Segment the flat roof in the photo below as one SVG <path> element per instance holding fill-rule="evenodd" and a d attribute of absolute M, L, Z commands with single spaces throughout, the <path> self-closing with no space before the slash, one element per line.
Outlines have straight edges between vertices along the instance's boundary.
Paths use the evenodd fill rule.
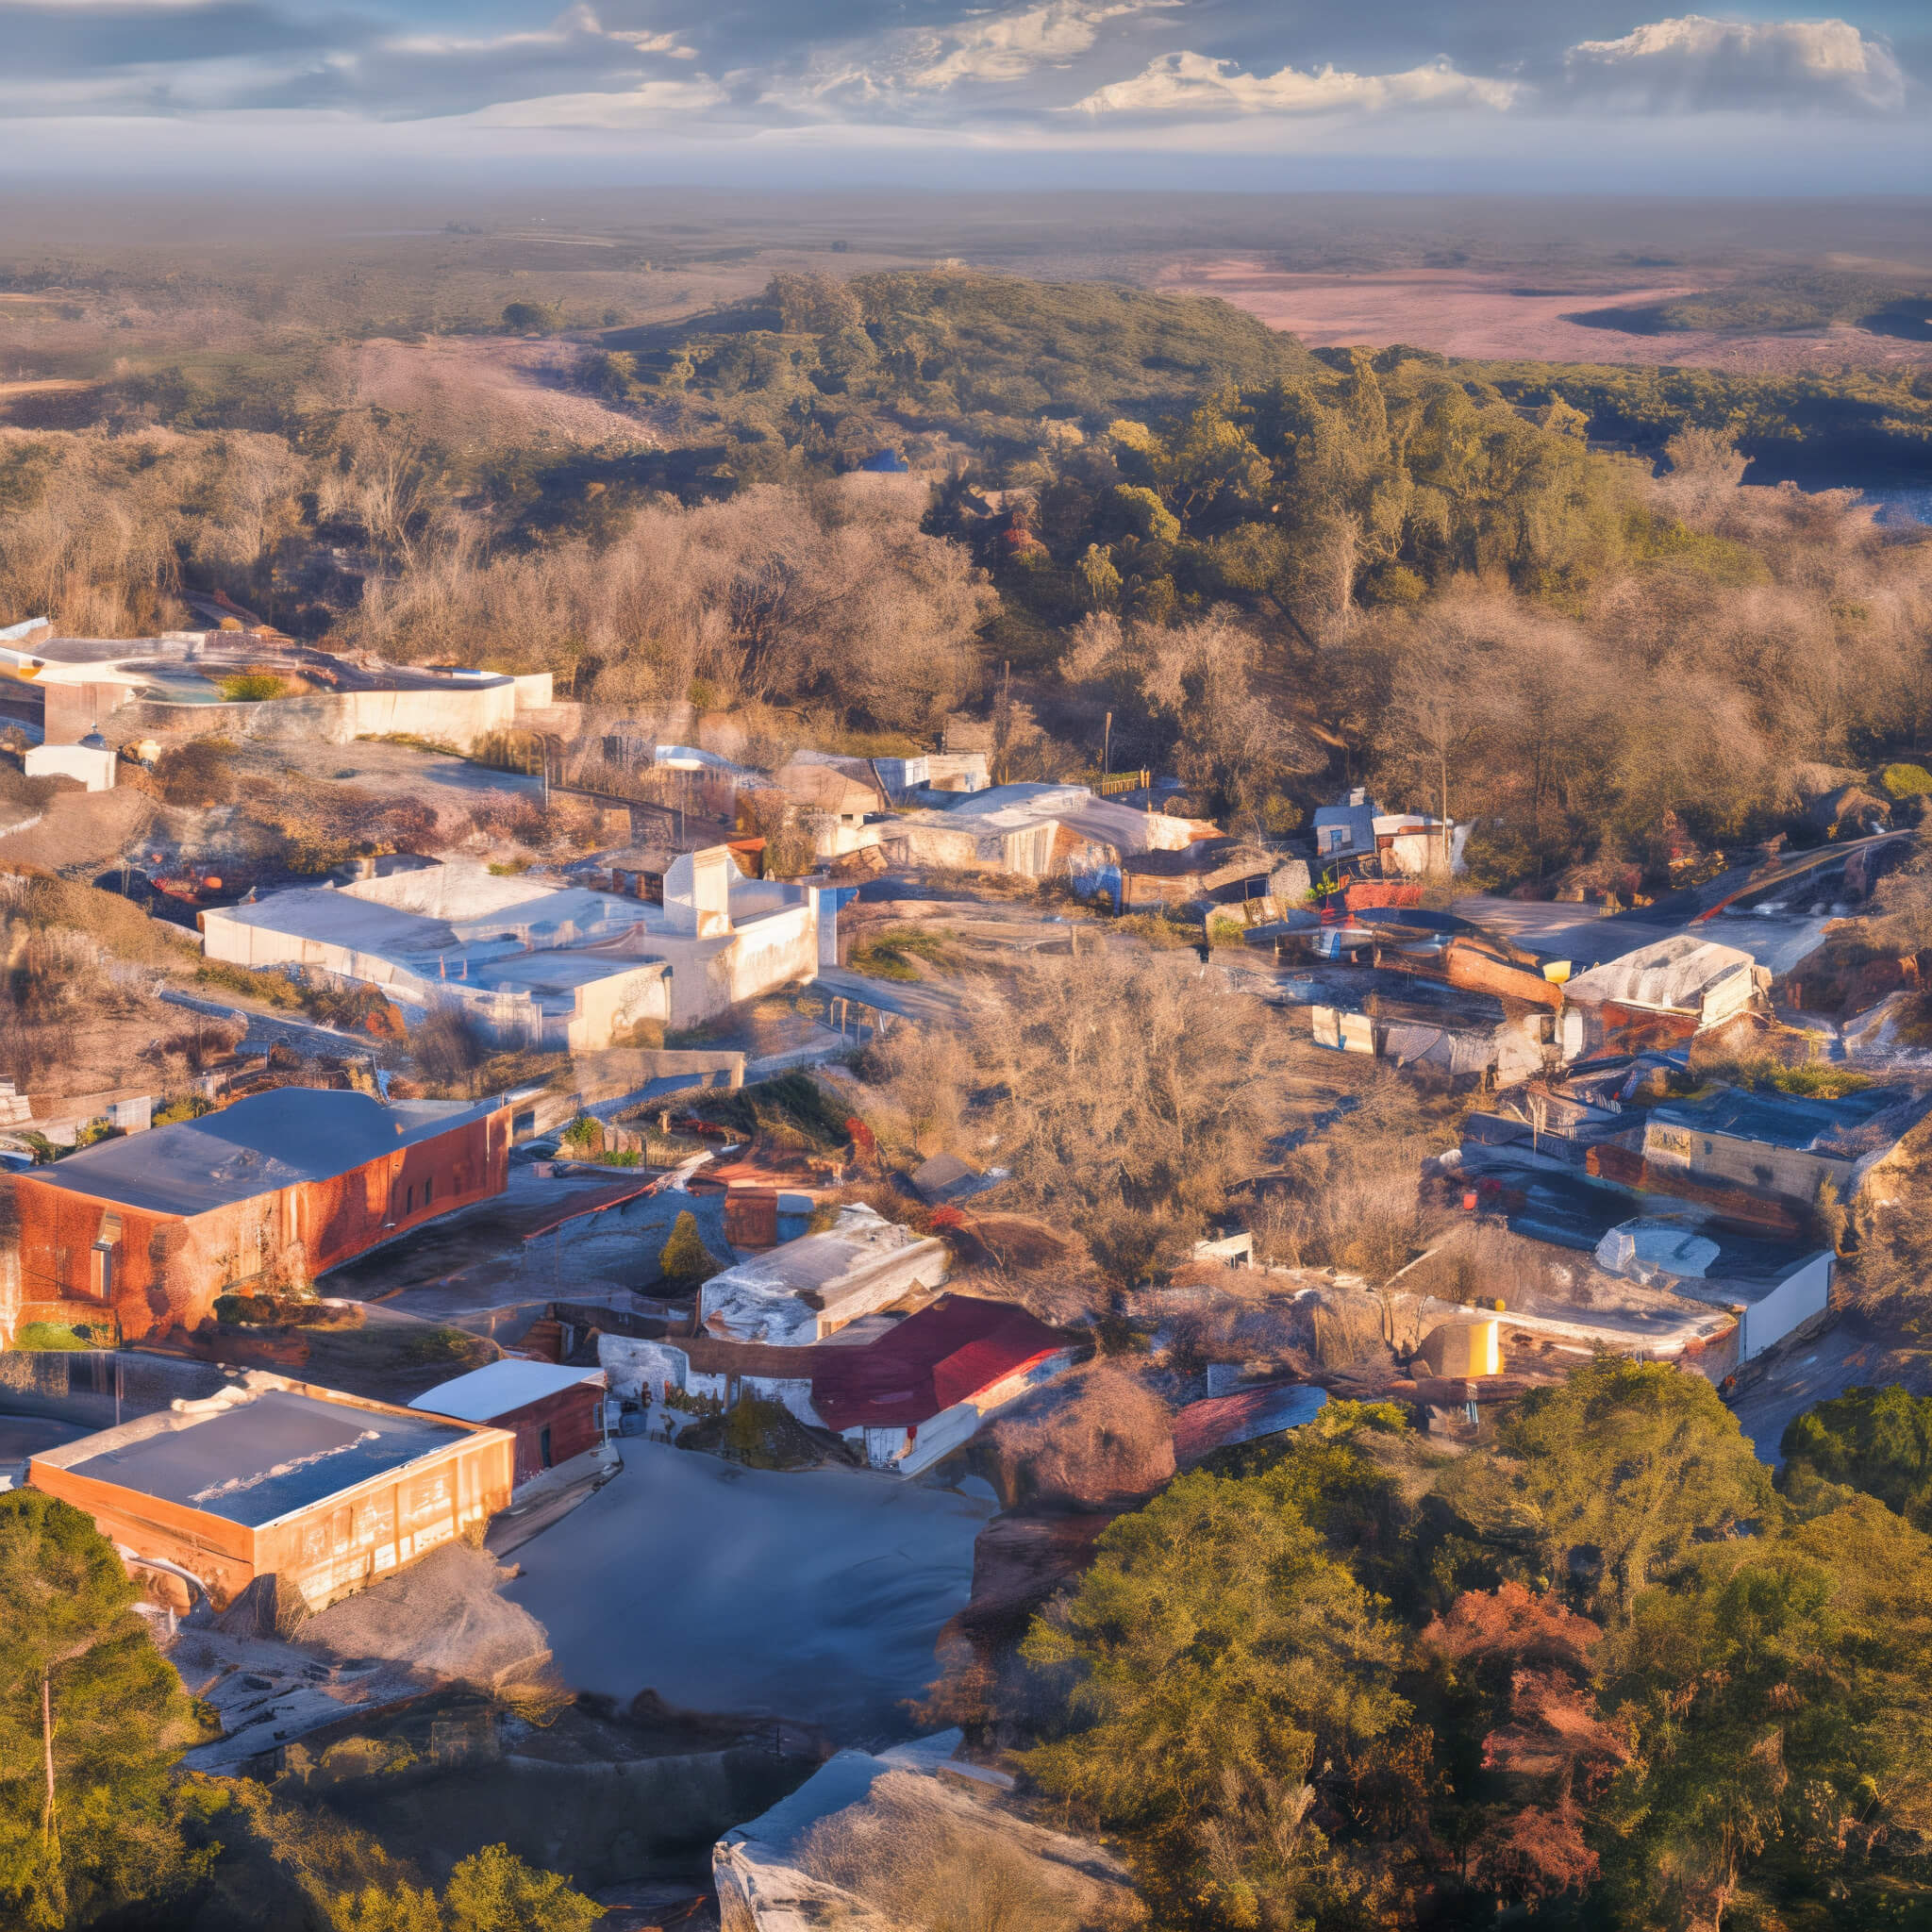
<path fill-rule="evenodd" d="M 1650 1111 L 1653 1120 L 1701 1134 L 1738 1139 L 1840 1158 L 1855 1158 L 1900 1140 L 1932 1107 L 1932 1093 L 1903 1085 L 1877 1086 L 1833 1099 L 1725 1088 L 1701 1098 L 1661 1102 Z"/>
<path fill-rule="evenodd" d="M 210 1115 L 94 1144 L 26 1175 L 35 1183 L 153 1212 L 191 1216 L 300 1183 L 334 1178 L 383 1155 L 430 1140 L 496 1110 L 496 1103 L 405 1102 L 388 1105 L 358 1091 L 285 1087 L 244 1098 Z"/>
<path fill-rule="evenodd" d="M 410 1407 L 432 1414 L 475 1423 L 485 1423 L 583 1383 L 605 1384 L 605 1371 L 600 1368 L 579 1368 L 531 1360 L 505 1358 L 440 1384 L 415 1398 Z"/>
<path fill-rule="evenodd" d="M 469 1432 L 447 1422 L 273 1389 L 209 1414 L 186 1416 L 169 1410 L 81 1441 L 35 1459 L 49 1466 L 258 1529 L 369 1479 L 399 1472 L 414 1461 L 462 1441 Z"/>

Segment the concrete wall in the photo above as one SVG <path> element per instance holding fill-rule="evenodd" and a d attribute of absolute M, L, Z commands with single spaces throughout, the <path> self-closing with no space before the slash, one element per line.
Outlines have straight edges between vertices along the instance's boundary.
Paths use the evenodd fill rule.
<path fill-rule="evenodd" d="M 26 750 L 24 760 L 25 774 L 29 777 L 64 776 L 81 781 L 91 792 L 114 789 L 117 760 L 115 752 L 75 743 L 44 743 Z"/>
<path fill-rule="evenodd" d="M 470 750 L 486 737 L 514 728 L 519 703 L 518 679 L 490 684 L 453 683 L 445 688 L 413 691 L 325 692 L 251 703 L 195 705 L 139 700 L 111 713 L 113 733 L 122 738 L 144 732 L 349 743 L 361 737 L 406 735 Z"/>
<path fill-rule="evenodd" d="M 1702 1180 L 1730 1183 L 1753 1194 L 1776 1196 L 1806 1206 L 1815 1202 L 1820 1186 L 1828 1180 L 1846 1200 L 1855 1190 L 1855 1165 L 1852 1161 L 1805 1150 L 1778 1147 L 1729 1136 L 1706 1134 L 1652 1117 L 1645 1127 L 1644 1157 L 1657 1171 L 1683 1172 Z"/>
<path fill-rule="evenodd" d="M 1775 1345 L 1807 1321 L 1826 1311 L 1835 1265 L 1833 1254 L 1824 1250 L 1811 1257 L 1767 1297 L 1742 1311 L 1740 1359 L 1744 1361 Z"/>

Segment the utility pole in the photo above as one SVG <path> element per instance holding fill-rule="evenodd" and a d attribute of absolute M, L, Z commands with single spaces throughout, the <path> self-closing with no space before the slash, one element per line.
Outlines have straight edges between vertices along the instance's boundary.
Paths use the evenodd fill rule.
<path fill-rule="evenodd" d="M 1105 788 L 1105 780 L 1110 774 L 1110 735 L 1112 715 L 1110 709 L 1105 713 L 1104 735 L 1103 775 L 1103 791 Z"/>

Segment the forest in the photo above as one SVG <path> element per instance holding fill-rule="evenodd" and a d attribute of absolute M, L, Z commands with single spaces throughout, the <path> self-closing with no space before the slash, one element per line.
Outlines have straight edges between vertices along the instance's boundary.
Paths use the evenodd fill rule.
<path fill-rule="evenodd" d="M 1096 765 L 1107 712 L 1121 762 L 1171 765 L 1232 829 L 1287 826 L 1341 776 L 1483 822 L 1473 858 L 1482 884 L 1536 884 L 1583 865 L 1647 867 L 1683 831 L 1713 849 L 1771 836 L 1832 770 L 1860 771 L 1923 741 L 1932 547 L 1835 493 L 1743 485 L 1753 436 L 1811 438 L 1814 407 L 1840 425 L 1882 407 L 1895 440 L 1922 439 L 1932 418 L 1924 376 L 1778 382 L 1690 372 L 1486 369 L 1411 350 L 1314 354 L 1220 303 L 958 272 L 832 277 L 787 272 L 736 308 L 691 322 L 612 330 L 574 349 L 574 380 L 635 438 L 545 452 L 482 436 L 459 445 L 441 420 L 361 400 L 341 341 L 289 350 L 236 420 L 214 424 L 159 371 L 127 377 L 110 418 L 75 430 L 0 431 L 0 603 L 78 633 L 133 634 L 178 620 L 184 591 L 216 589 L 332 647 L 558 673 L 562 695 L 610 708 L 676 702 L 746 713 L 768 740 L 934 740 L 951 714 L 999 710 L 1004 770 L 1045 776 Z M 863 465 L 883 448 L 913 469 L 881 475 Z"/>

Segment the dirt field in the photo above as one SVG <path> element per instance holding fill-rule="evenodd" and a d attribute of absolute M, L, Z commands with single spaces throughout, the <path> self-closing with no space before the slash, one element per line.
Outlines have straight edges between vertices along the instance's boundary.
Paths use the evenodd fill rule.
<path fill-rule="evenodd" d="M 462 447 L 513 442 L 524 446 L 593 445 L 616 442 L 655 446 L 658 439 L 639 418 L 608 408 L 593 397 L 564 388 L 568 373 L 581 352 L 575 343 L 452 336 L 414 344 L 378 339 L 361 345 L 358 355 L 358 396 L 363 404 L 410 413 L 434 436 Z"/>
<path fill-rule="evenodd" d="M 1742 373 L 1792 373 L 1844 364 L 1921 364 L 1932 359 L 1926 345 L 1879 337 L 1848 325 L 1800 334 L 1730 335 L 1704 332 L 1643 335 L 1587 325 L 1565 318 L 1580 312 L 1655 303 L 1711 286 L 1707 275 L 1678 283 L 1613 282 L 1595 276 L 1567 280 L 1519 271 L 1407 268 L 1350 275 L 1305 275 L 1277 272 L 1254 258 L 1179 260 L 1162 271 L 1153 285 L 1170 293 L 1217 296 L 1312 345 L 1407 343 L 1462 358 L 1710 367 Z"/>

